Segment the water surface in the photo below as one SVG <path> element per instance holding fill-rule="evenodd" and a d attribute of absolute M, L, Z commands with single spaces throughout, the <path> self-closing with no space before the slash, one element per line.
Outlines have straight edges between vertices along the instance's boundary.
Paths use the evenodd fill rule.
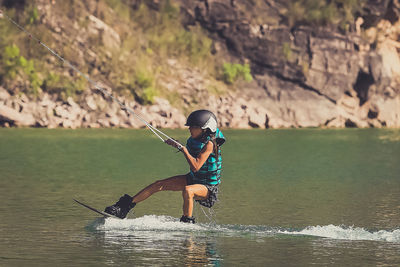
<path fill-rule="evenodd" d="M 43 266 L 132 265 L 144 266 L 148 265 L 285 266 L 396 266 L 400 264 L 400 131 L 387 129 L 363 129 L 323 130 L 319 129 L 279 130 L 224 130 L 228 140 L 223 149 L 223 174 L 220 199 L 212 213 L 197 206 L 194 211 L 199 224 L 191 225 L 179 223 L 182 203 L 180 192 L 160 192 L 139 205 L 127 220 L 104 219 L 74 203 L 72 198 L 77 198 L 100 209 L 112 203 L 124 193 L 134 194 L 143 187 L 155 180 L 187 172 L 187 164 L 181 154 L 159 141 L 146 130 L 94 129 L 71 130 L 25 129 L 0 129 L 0 260 L 0 265 L 9 266 L 39 265 Z M 183 142 L 188 137 L 188 131 L 170 129 L 167 133 Z"/>

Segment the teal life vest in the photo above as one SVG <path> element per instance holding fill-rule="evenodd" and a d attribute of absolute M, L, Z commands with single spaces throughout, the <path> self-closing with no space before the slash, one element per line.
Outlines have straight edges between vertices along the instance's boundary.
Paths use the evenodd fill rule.
<path fill-rule="evenodd" d="M 222 164 L 221 150 L 218 147 L 218 153 L 217 158 L 214 152 L 211 153 L 201 168 L 196 173 L 190 170 L 190 174 L 194 183 L 209 185 L 217 185 L 220 183 Z M 186 147 L 192 157 L 197 158 L 200 153 L 206 144 L 210 141 L 212 137 L 208 136 L 199 139 L 195 139 L 191 137 L 187 140 Z M 225 138 L 220 130 L 217 128 L 215 135 L 216 142 L 219 147 L 225 142 Z"/>

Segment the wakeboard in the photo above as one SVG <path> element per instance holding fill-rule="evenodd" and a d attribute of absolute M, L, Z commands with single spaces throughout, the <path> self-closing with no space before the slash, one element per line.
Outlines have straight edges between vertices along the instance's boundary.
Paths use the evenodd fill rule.
<path fill-rule="evenodd" d="M 106 218 L 111 218 L 120 219 L 120 218 L 115 216 L 102 211 L 100 211 L 90 206 L 79 201 L 75 199 L 73 199 L 74 201 L 82 206 L 87 208 L 105 217 Z"/>

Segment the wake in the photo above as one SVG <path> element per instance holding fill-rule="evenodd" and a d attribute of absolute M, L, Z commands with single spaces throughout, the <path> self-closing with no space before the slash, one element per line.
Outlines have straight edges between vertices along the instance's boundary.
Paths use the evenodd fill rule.
<path fill-rule="evenodd" d="M 198 224 L 192 224 L 180 223 L 178 218 L 167 216 L 146 215 L 142 217 L 131 219 L 126 219 L 122 220 L 110 218 L 104 219 L 99 219 L 93 222 L 88 228 L 97 231 L 103 231 L 107 233 L 116 233 L 124 235 L 129 235 L 140 232 L 153 232 L 154 234 L 162 232 L 169 232 L 173 234 L 178 234 L 186 232 L 191 232 L 206 234 L 211 233 L 223 236 L 243 236 L 266 237 L 272 237 L 281 235 L 298 236 L 308 236 L 326 238 L 339 240 L 362 241 L 382 241 L 396 243 L 400 243 L 400 229 L 388 230 L 382 230 L 370 231 L 366 229 L 358 227 L 329 225 L 323 226 L 309 226 L 303 229 L 288 229 L 258 225 L 238 225 Z"/>
<path fill-rule="evenodd" d="M 328 225 L 326 226 L 310 226 L 302 230 L 298 231 L 282 231 L 283 234 L 285 234 L 311 236 L 321 237 L 342 240 L 350 240 L 383 241 L 389 242 L 400 243 L 400 229 L 391 230 L 387 230 L 369 231 L 363 228 L 357 227 L 338 226 L 332 225 Z"/>

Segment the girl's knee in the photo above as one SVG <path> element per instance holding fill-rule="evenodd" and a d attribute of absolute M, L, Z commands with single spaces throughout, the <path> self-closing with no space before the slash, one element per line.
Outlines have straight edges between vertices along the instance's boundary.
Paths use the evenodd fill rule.
<path fill-rule="evenodd" d="M 182 192 L 183 197 L 192 198 L 194 197 L 194 193 L 191 187 L 189 186 L 185 186 L 183 191 Z"/>

